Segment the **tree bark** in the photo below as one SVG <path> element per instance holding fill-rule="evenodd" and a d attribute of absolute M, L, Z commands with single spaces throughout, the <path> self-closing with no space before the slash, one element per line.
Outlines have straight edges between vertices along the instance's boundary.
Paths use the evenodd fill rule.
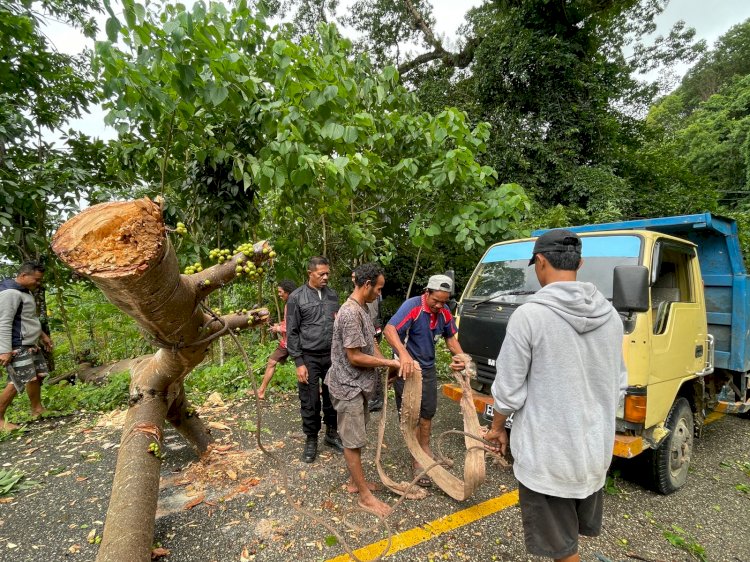
<path fill-rule="evenodd" d="M 97 560 L 101 562 L 146 561 L 150 559 L 159 482 L 162 427 L 167 418 L 201 455 L 211 442 L 210 433 L 190 407 L 185 395 L 183 383 L 186 376 L 204 357 L 212 340 L 229 330 L 243 329 L 266 321 L 269 313 L 264 309 L 217 318 L 201 305 L 205 296 L 235 279 L 237 266 L 251 260 L 258 265 L 267 257 L 265 242 L 255 244 L 252 255 L 237 254 L 230 260 L 192 275 L 181 275 L 176 255 L 167 237 L 160 206 L 146 197 L 138 201 L 106 203 L 90 207 L 61 226 L 53 238 L 52 248 L 61 259 L 78 273 L 86 276 L 99 287 L 110 301 L 134 319 L 160 349 L 153 357 L 139 364 L 131 374 L 129 402 L 102 541 Z"/>
<path fill-rule="evenodd" d="M 406 299 L 410 298 L 412 288 L 416 275 L 418 269 L 422 246 L 418 247 L 418 253 L 416 257 L 414 266 L 407 292 Z"/>

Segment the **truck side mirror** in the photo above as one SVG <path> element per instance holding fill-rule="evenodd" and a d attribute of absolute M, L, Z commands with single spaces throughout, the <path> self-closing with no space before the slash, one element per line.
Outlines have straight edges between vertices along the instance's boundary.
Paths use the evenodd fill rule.
<path fill-rule="evenodd" d="M 649 272 L 647 267 L 639 265 L 627 265 L 614 267 L 613 290 L 613 306 L 619 312 L 627 313 L 638 312 L 646 312 L 649 308 Z"/>

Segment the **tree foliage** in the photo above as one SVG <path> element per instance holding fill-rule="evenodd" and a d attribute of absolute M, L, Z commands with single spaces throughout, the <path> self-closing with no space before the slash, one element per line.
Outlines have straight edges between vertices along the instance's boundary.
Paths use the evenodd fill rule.
<path fill-rule="evenodd" d="M 685 112 L 693 111 L 702 101 L 707 101 L 710 96 L 717 93 L 735 77 L 750 74 L 750 19 L 730 28 L 717 42 L 711 50 L 704 54 L 688 72 L 682 80 L 678 90 L 683 98 Z"/>
<path fill-rule="evenodd" d="M 73 56 L 57 52 L 49 43 L 43 29 L 43 18 L 49 16 L 60 19 L 90 35 L 96 30 L 90 11 L 96 9 L 97 3 L 91 0 L 49 0 L 41 3 L 26 2 L 0 3 L 0 241 L 0 253 L 13 260 L 44 258 L 48 253 L 48 239 L 58 220 L 77 207 L 83 188 L 95 173 L 91 166 L 90 155 L 103 147 L 87 145 L 89 139 L 73 134 L 64 147 L 50 143 L 43 135 L 47 132 L 60 130 L 69 119 L 81 116 L 95 97 L 85 54 Z"/>
<path fill-rule="evenodd" d="M 280 269 L 295 270 L 307 256 L 321 252 L 350 265 L 356 259 L 391 260 L 395 251 L 394 240 L 409 232 L 413 245 L 429 247 L 438 239 L 450 239 L 468 249 L 486 244 L 485 236 L 514 231 L 528 204 L 518 185 L 496 185 L 496 172 L 475 159 L 484 151 L 490 131 L 485 123 L 471 127 L 464 113 L 450 107 L 433 116 L 420 110 L 416 97 L 400 84 L 398 72 L 392 67 L 377 69 L 366 56 L 354 56 L 350 44 L 330 25 L 319 25 L 317 35 L 294 40 L 291 28 L 270 28 L 261 13 L 242 3 L 230 10 L 219 4 L 196 3 L 190 11 L 181 6 L 166 6 L 162 13 L 126 1 L 124 25 L 111 10 L 107 25 L 110 41 L 97 44 L 96 68 L 101 77 L 109 122 L 120 131 L 119 162 L 146 182 L 162 184 L 151 191 L 167 191 L 167 198 L 210 232 L 194 249 L 200 254 L 213 243 L 232 244 L 251 229 L 260 237 L 274 238 L 279 254 L 289 256 Z"/>
<path fill-rule="evenodd" d="M 684 78 L 679 87 L 672 93 L 664 97 L 650 109 L 646 123 L 646 141 L 634 158 L 650 178 L 659 178 L 657 185 L 647 183 L 641 196 L 644 211 L 692 212 L 711 210 L 732 216 L 741 224 L 741 240 L 746 251 L 750 249 L 750 242 L 743 227 L 750 223 L 750 70 L 745 55 L 750 52 L 750 20 L 730 29 Z"/>

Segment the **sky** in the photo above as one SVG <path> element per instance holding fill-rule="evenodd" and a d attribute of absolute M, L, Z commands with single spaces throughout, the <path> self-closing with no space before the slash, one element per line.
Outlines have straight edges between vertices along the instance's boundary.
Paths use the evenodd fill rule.
<path fill-rule="evenodd" d="M 732 26 L 750 18 L 750 0 L 672 0 L 667 8 L 657 19 L 657 35 L 668 33 L 673 24 L 680 20 L 684 20 L 688 26 L 695 28 L 698 39 L 705 39 L 710 47 L 714 42 Z M 432 0 L 436 22 L 435 30 L 436 34 L 445 38 L 447 47 L 455 39 L 458 28 L 464 23 L 464 16 L 469 9 L 482 3 L 481 0 Z M 48 27 L 47 35 L 58 50 L 68 53 L 78 53 L 87 46 L 91 47 L 92 43 L 76 31 L 62 24 L 54 23 Z M 88 116 L 70 123 L 71 127 L 92 136 L 108 139 L 116 137 L 114 130 L 103 125 L 104 112 L 97 106 Z M 104 24 L 106 17 L 101 15 L 99 39 L 105 39 Z M 688 65 L 676 69 L 679 77 L 688 70 Z M 349 4 L 351 0 L 341 0 L 340 13 Z"/>

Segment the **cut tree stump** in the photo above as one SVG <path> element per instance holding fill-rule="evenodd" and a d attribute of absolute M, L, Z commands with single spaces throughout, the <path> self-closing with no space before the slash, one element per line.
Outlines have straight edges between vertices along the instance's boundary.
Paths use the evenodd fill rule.
<path fill-rule="evenodd" d="M 159 203 L 144 198 L 136 201 L 104 203 L 89 208 L 62 225 L 53 238 L 52 247 L 56 254 L 77 273 L 88 277 L 112 303 L 134 319 L 159 349 L 156 354 L 132 368 L 128 410 L 124 424 L 109 507 L 98 557 L 98 562 L 150 561 L 159 484 L 163 425 L 166 418 L 202 455 L 211 442 L 211 435 L 185 398 L 184 379 L 204 357 L 213 339 L 231 330 L 240 330 L 266 322 L 270 313 L 265 309 L 216 317 L 201 304 L 207 295 L 235 279 L 237 267 L 251 260 L 256 266 L 268 258 L 269 246 L 264 241 L 254 244 L 252 255 L 237 254 L 225 262 L 192 275 L 181 275 L 176 254 L 168 239 Z"/>

